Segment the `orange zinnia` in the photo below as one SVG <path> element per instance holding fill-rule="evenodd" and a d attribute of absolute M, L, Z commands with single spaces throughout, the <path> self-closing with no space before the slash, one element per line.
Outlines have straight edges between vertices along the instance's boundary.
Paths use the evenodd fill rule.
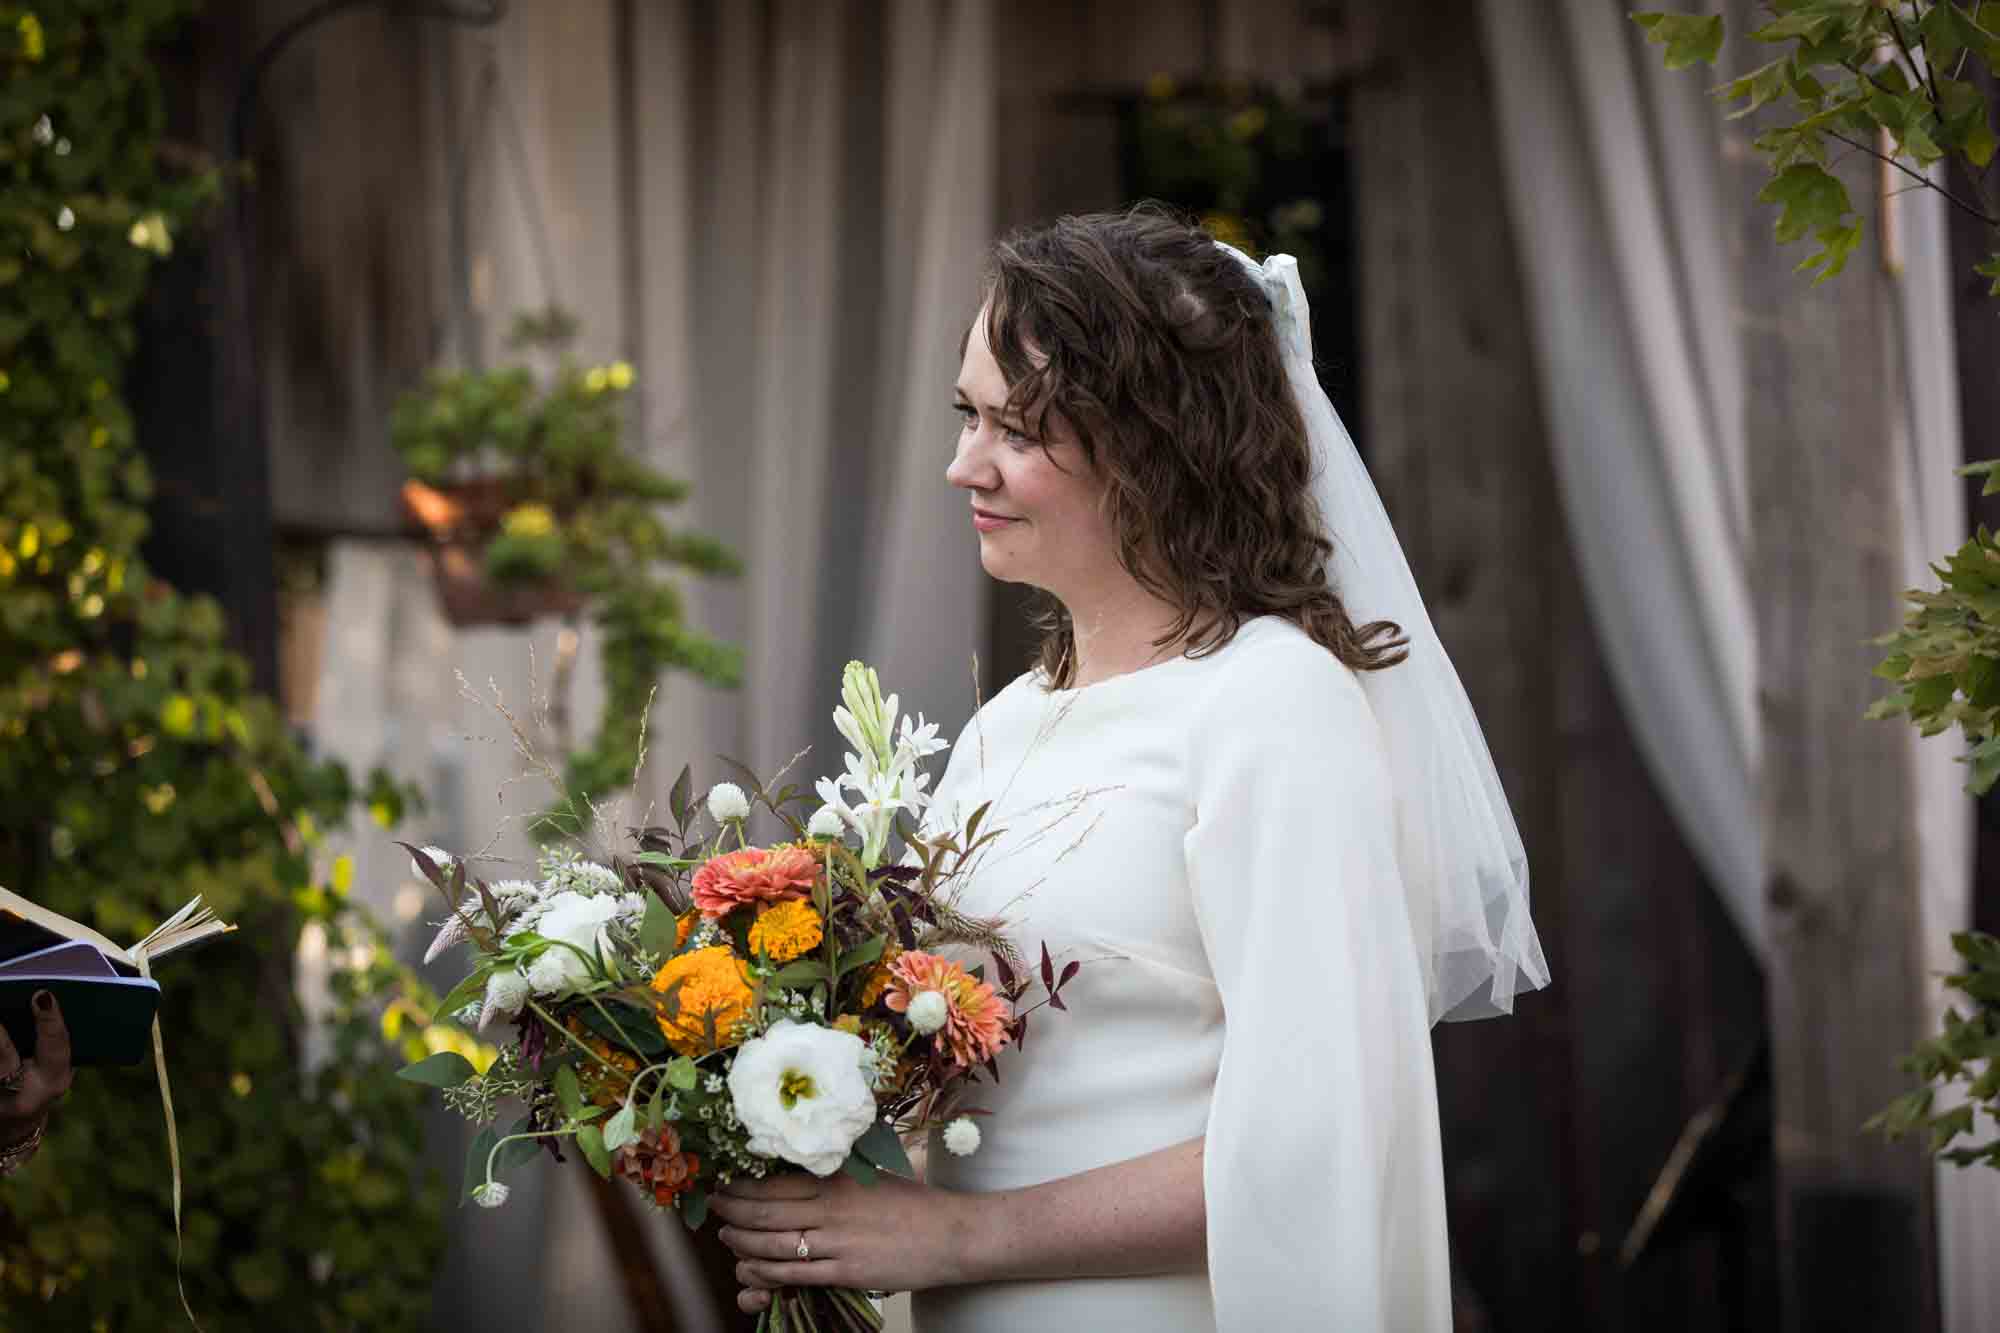
<path fill-rule="evenodd" d="M 820 865 L 811 852 L 791 845 L 772 849 L 746 848 L 711 858 L 696 871 L 692 884 L 692 899 L 705 918 L 715 919 L 742 905 L 761 906 L 805 897 L 816 881 Z"/>
<path fill-rule="evenodd" d="M 906 951 L 889 964 L 891 979 L 885 1002 L 892 1011 L 903 1013 L 915 995 L 928 989 L 940 992 L 947 1000 L 947 1021 L 937 1034 L 960 1066 L 971 1068 L 992 1058 L 1009 1040 L 1007 1007 L 991 986 L 972 977 L 957 963 L 923 951 Z"/>

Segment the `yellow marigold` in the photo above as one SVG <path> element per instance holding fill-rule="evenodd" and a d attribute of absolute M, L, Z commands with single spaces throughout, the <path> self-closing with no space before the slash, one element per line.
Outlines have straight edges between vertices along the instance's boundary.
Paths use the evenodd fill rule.
<path fill-rule="evenodd" d="M 902 952 L 901 947 L 892 939 L 886 943 L 883 954 L 867 977 L 859 999 L 859 1006 L 864 1009 L 871 1007 L 881 999 L 894 977 L 889 967 Z"/>
<path fill-rule="evenodd" d="M 676 939 L 674 950 L 678 952 L 685 947 L 693 926 L 699 918 L 699 913 L 695 911 L 690 911 L 680 915 L 676 920 Z"/>
<path fill-rule="evenodd" d="M 834 1029 L 859 1037 L 862 1035 L 862 1026 L 860 1018 L 856 1015 L 850 1014 L 844 1014 L 834 1019 L 831 1025 Z"/>
<path fill-rule="evenodd" d="M 749 984 L 748 969 L 725 945 L 714 945 L 682 954 L 668 961 L 652 978 L 652 988 L 663 993 L 674 987 L 678 1010 L 673 1018 L 662 1016 L 657 1020 L 670 1046 L 681 1055 L 698 1056 L 735 1045 L 734 1028 L 749 1016 L 754 994 Z M 715 1044 L 709 1043 L 710 1018 Z"/>
<path fill-rule="evenodd" d="M 753 953 L 761 953 L 775 963 L 789 962 L 820 944 L 823 938 L 823 922 L 814 908 L 804 900 L 792 900 L 779 903 L 759 913 L 748 934 L 748 945 Z"/>

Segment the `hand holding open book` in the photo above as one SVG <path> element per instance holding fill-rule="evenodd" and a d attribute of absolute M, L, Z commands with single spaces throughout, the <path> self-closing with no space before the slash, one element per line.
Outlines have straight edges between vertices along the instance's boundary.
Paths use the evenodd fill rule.
<path fill-rule="evenodd" d="M 39 1037 L 31 1001 L 44 989 L 54 996 L 69 1032 L 73 1065 L 129 1065 L 143 1060 L 149 1052 L 151 1027 L 159 1005 L 160 987 L 149 975 L 151 963 L 179 949 L 233 930 L 202 906 L 196 898 L 129 951 L 94 930 L 0 888 L 0 1026 L 24 1059 L 34 1057 Z"/>

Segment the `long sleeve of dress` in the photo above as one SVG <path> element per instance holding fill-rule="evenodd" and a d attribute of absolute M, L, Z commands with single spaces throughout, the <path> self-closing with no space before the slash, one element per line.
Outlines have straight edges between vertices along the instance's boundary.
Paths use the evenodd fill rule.
<path fill-rule="evenodd" d="M 1425 992 L 1396 859 L 1391 783 L 1376 723 L 1356 676 L 1302 636 L 1243 656 L 1209 683 L 1188 735 L 1196 817 L 1184 847 L 1197 920 L 1221 997 L 1227 1030 L 1206 1135 L 1204 1174 L 1210 1279 L 1218 1325 L 1222 1330 L 1449 1330 L 1450 1287 L 1436 1099 Z"/>

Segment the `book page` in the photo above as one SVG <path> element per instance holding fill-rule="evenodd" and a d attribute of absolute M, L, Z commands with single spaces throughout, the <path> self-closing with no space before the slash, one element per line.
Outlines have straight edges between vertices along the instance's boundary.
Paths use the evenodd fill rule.
<path fill-rule="evenodd" d="M 19 918 L 62 939 L 80 941 L 93 945 L 106 957 L 131 966 L 132 960 L 127 950 L 96 931 L 48 909 L 42 907 L 4 888 L 0 888 L 0 912 Z"/>

